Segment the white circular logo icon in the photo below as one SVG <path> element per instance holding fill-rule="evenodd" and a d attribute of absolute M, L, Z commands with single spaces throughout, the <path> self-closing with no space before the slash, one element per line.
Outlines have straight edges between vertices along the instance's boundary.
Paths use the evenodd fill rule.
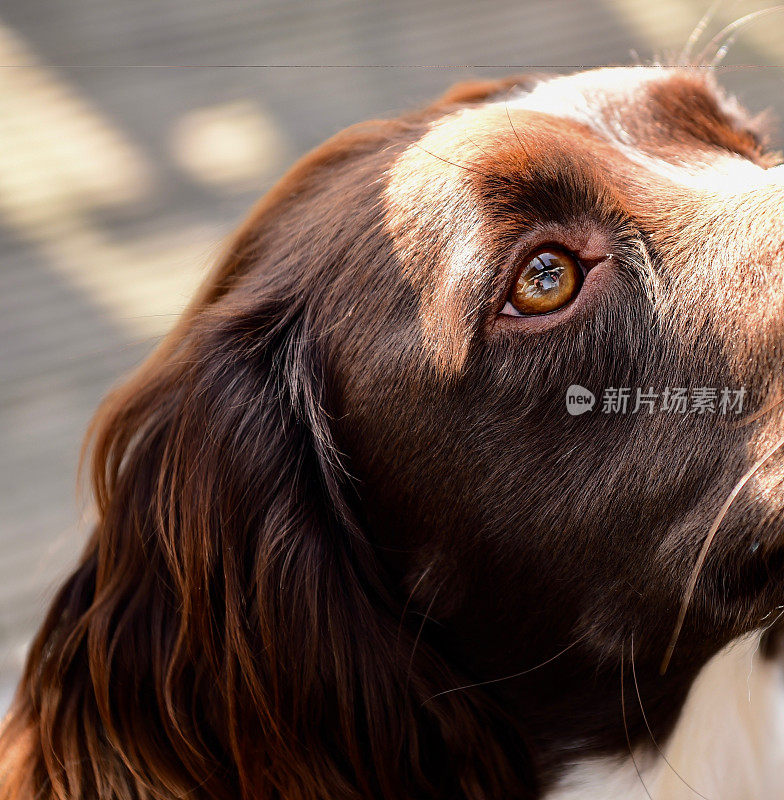
<path fill-rule="evenodd" d="M 568 387 L 566 395 L 566 407 L 569 414 L 573 416 L 580 415 L 588 411 L 592 410 L 595 404 L 595 397 L 591 391 L 577 384 L 573 384 Z"/>

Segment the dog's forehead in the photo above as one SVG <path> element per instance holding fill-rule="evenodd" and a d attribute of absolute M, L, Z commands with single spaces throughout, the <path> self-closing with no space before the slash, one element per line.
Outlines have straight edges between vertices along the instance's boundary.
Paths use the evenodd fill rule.
<path fill-rule="evenodd" d="M 742 129 L 749 122 L 739 105 L 721 91 L 710 74 L 701 71 L 658 67 L 622 67 L 618 68 L 603 68 L 541 81 L 530 90 L 513 93 L 502 101 L 510 108 L 545 113 L 585 125 L 606 138 L 617 139 L 642 147 L 666 144 L 675 128 L 696 137 L 716 138 L 719 128 L 728 128 L 723 134 Z"/>
<path fill-rule="evenodd" d="M 555 162 L 590 163 L 603 174 L 602 184 L 627 177 L 645 182 L 646 175 L 695 190 L 708 190 L 722 195 L 741 192 L 761 183 L 782 183 L 782 170 L 770 170 L 756 125 L 734 98 L 725 95 L 709 72 L 692 68 L 622 67 L 596 69 L 570 75 L 542 79 L 532 85 L 490 97 L 485 103 L 453 109 L 433 121 L 425 134 L 397 160 L 391 172 L 394 188 L 408 187 L 410 198 L 433 193 L 434 188 L 450 184 L 450 177 L 461 182 L 470 170 L 486 172 L 519 167 Z"/>
<path fill-rule="evenodd" d="M 585 154 L 602 170 L 610 163 L 638 178 L 647 173 L 667 183 L 723 195 L 739 193 L 762 183 L 782 183 L 784 170 L 765 169 L 776 160 L 760 145 L 765 139 L 765 117 L 751 118 L 735 98 L 724 93 L 709 70 L 680 67 L 621 67 L 596 69 L 570 75 L 545 78 L 523 88 L 496 95 L 480 106 L 468 106 L 441 118 L 419 144 L 439 157 L 456 155 L 463 166 L 477 159 L 487 163 L 483 156 L 495 148 L 500 136 L 524 146 L 539 143 L 537 159 L 547 161 L 550 154 L 574 159 Z"/>
<path fill-rule="evenodd" d="M 503 104 L 509 114 L 539 113 L 576 124 L 612 147 L 627 160 L 667 180 L 693 189 L 710 190 L 724 194 L 765 182 L 781 182 L 781 176 L 765 170 L 757 163 L 760 150 L 760 121 L 752 119 L 737 101 L 721 89 L 710 72 L 696 68 L 620 67 L 598 69 L 541 81 L 529 90 L 517 92 L 496 101 L 494 105 Z"/>
<path fill-rule="evenodd" d="M 470 216 L 478 195 L 467 193 L 467 188 L 486 179 L 505 178 L 505 185 L 535 183 L 543 175 L 568 172 L 572 181 L 595 190 L 595 195 L 618 184 L 649 185 L 651 178 L 668 187 L 678 184 L 701 190 L 742 191 L 773 176 L 743 155 L 749 135 L 742 112 L 724 98 L 710 77 L 696 70 L 633 67 L 606 68 L 541 80 L 532 87 L 498 95 L 481 104 L 454 109 L 434 120 L 422 137 L 403 150 L 387 173 L 385 205 L 390 211 L 390 227 L 398 227 L 405 218 L 408 236 L 430 219 L 439 219 L 433 235 L 441 238 L 448 221 L 462 242 L 470 240 L 466 231 L 476 229 L 479 220 Z"/>
<path fill-rule="evenodd" d="M 691 80 L 684 84 L 684 74 L 678 70 L 661 68 L 624 67 L 620 68 L 605 68 L 545 79 L 537 83 L 530 89 L 513 92 L 502 100 L 510 108 L 537 111 L 571 119 L 593 127 L 598 119 L 619 122 L 628 117 L 638 115 L 648 106 L 651 90 L 665 85 L 672 91 L 693 91 L 697 89 L 711 95 L 713 87 L 702 79 Z"/>

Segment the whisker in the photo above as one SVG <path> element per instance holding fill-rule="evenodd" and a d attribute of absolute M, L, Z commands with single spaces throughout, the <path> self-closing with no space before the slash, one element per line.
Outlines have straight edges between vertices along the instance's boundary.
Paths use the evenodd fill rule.
<path fill-rule="evenodd" d="M 693 49 L 714 17 L 723 0 L 714 0 L 703 15 L 691 33 L 679 56 L 678 61 L 679 65 L 686 66 L 689 62 Z"/>
<path fill-rule="evenodd" d="M 710 800 L 707 797 L 693 787 L 675 768 L 669 760 L 655 738 L 645 713 L 641 697 L 634 658 L 634 636 L 632 631 L 631 638 L 631 666 L 634 686 L 643 720 L 652 743 L 666 764 L 683 784 L 698 796 L 704 800 Z"/>
<path fill-rule="evenodd" d="M 511 128 L 523 152 L 527 159 L 529 158 L 528 152 L 511 118 L 508 106 L 508 98 L 504 103 L 506 115 L 509 122 Z"/>
<path fill-rule="evenodd" d="M 440 584 L 436 589 L 426 609 L 416 635 L 410 655 L 406 678 L 405 689 L 405 694 L 407 694 L 413 668 L 414 655 L 419 644 L 424 628 L 441 587 Z"/>
<path fill-rule="evenodd" d="M 728 496 L 711 526 L 704 542 L 689 580 L 672 636 L 660 667 L 660 674 L 664 675 L 667 669 L 684 623 L 686 614 L 691 602 L 699 575 L 700 575 L 710 547 L 721 523 L 725 517 L 731 505 L 748 482 L 771 457 L 784 445 L 784 436 L 776 442 L 776 444 L 761 457 L 740 479 Z"/>
<path fill-rule="evenodd" d="M 755 412 L 737 421 L 734 426 L 738 428 L 745 427 L 771 411 L 783 403 L 784 403 L 784 395 L 776 400 L 772 401 Z"/>
<path fill-rule="evenodd" d="M 632 748 L 628 727 L 625 703 L 624 678 L 624 646 L 622 643 L 620 670 L 620 694 L 623 724 L 627 745 L 631 759 L 640 782 L 644 789 L 646 794 L 650 800 L 654 800 L 643 778 Z"/>
<path fill-rule="evenodd" d="M 401 614 L 400 620 L 398 626 L 396 640 L 396 648 L 399 647 L 400 641 L 400 637 L 405 618 L 410 604 L 413 597 L 420 585 L 430 572 L 432 566 L 428 566 L 422 573 L 415 583 L 409 594 Z"/>
<path fill-rule="evenodd" d="M 704 64 L 710 52 L 715 48 L 718 48 L 709 65 L 716 66 L 725 55 L 727 50 L 734 40 L 737 34 L 743 27 L 760 18 L 784 10 L 784 3 L 764 9 L 760 9 L 744 16 L 727 25 L 711 39 L 696 59 L 698 64 Z M 722 42 L 726 36 L 727 40 L 722 47 Z"/>
<path fill-rule="evenodd" d="M 477 144 L 470 136 L 466 135 L 467 140 L 478 150 L 482 153 L 489 159 L 493 158 L 488 152 Z"/>
<path fill-rule="evenodd" d="M 480 175 L 488 179 L 492 178 L 491 176 L 480 170 L 450 160 L 438 155 L 414 142 L 414 146 L 431 156 L 447 164 L 460 169 Z"/>
<path fill-rule="evenodd" d="M 761 623 L 778 611 L 784 608 L 784 606 L 780 605 L 765 614 L 759 621 Z M 771 627 L 777 622 L 784 612 L 780 612 L 776 617 L 769 625 L 763 627 L 763 632 L 767 631 Z"/>
<path fill-rule="evenodd" d="M 588 633 L 583 634 L 556 654 L 539 664 L 516 673 L 505 676 L 451 688 L 435 694 L 425 700 L 422 706 L 437 698 L 455 692 L 471 689 L 502 682 L 524 676 L 552 663 L 585 639 Z"/>

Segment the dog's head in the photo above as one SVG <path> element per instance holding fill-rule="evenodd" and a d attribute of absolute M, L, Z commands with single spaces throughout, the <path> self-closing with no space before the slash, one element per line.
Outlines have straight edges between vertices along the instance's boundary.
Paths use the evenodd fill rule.
<path fill-rule="evenodd" d="M 655 731 L 666 733 L 699 666 L 732 638 L 758 627 L 784 599 L 783 474 L 776 447 L 784 431 L 779 405 L 784 337 L 784 176 L 752 120 L 701 71 L 635 68 L 598 70 L 572 76 L 462 85 L 422 112 L 348 129 L 305 158 L 258 206 L 175 331 L 135 377 L 107 400 L 95 426 L 95 475 L 101 520 L 80 569 L 62 590 L 34 648 L 12 725 L 31 786 L 49 785 L 63 797 L 109 796 L 120 787 L 148 787 L 153 796 L 264 796 L 288 798 L 532 797 L 567 753 L 625 748 L 621 674 L 632 658 Z M 591 396 L 596 404 L 580 415 L 566 398 Z M 643 729 L 633 709 L 625 725 L 633 741 Z M 79 753 L 112 768 L 72 766 Z"/>

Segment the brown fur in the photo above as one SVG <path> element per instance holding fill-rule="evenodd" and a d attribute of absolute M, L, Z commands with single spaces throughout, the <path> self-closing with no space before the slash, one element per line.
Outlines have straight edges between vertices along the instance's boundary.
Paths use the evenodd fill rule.
<path fill-rule="evenodd" d="M 486 103 L 533 79 L 461 86 L 424 112 L 352 127 L 306 157 L 260 202 L 174 331 L 141 369 L 103 403 L 89 434 L 99 522 L 77 569 L 59 592 L 37 637 L 0 743 L 1 800 L 103 800 L 197 798 L 308 800 L 537 797 L 569 757 L 624 750 L 618 676 L 634 635 L 636 669 L 655 733 L 666 735 L 700 666 L 733 637 L 752 629 L 782 599 L 781 490 L 775 464 L 732 509 L 709 556 L 668 674 L 657 671 L 704 533 L 733 483 L 781 427 L 777 409 L 745 428 L 714 417 L 565 415 L 566 386 L 747 386 L 758 406 L 768 400 L 780 363 L 784 282 L 780 212 L 784 189 L 763 188 L 728 200 L 684 189 L 630 161 L 613 142 L 573 119 Z M 749 124 L 732 116 L 703 74 L 662 70 L 657 83 L 632 82 L 623 95 L 598 72 L 588 97 L 594 118 L 623 119 L 641 154 L 702 163 L 728 154 L 766 165 L 769 158 Z M 496 317 L 516 258 L 540 239 L 614 254 L 567 312 L 521 324 Z M 635 744 L 647 735 L 637 708 L 626 721 Z"/>

